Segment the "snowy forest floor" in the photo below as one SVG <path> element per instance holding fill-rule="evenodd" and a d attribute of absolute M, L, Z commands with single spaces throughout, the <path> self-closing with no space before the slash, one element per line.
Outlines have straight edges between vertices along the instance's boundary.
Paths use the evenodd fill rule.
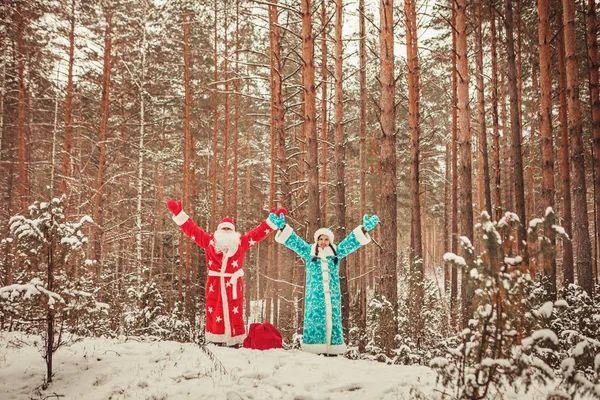
<path fill-rule="evenodd" d="M 436 373 L 428 367 L 392 365 L 363 360 L 352 360 L 342 357 L 326 357 L 295 350 L 272 350 L 264 351 L 206 346 L 218 361 L 214 362 L 197 344 L 166 341 L 143 341 L 138 338 L 120 339 L 85 338 L 69 346 L 62 347 L 54 354 L 54 380 L 45 391 L 40 389 L 45 375 L 45 363 L 35 345 L 42 343 L 40 337 L 14 333 L 0 332 L 0 398 L 5 400 L 22 399 L 133 399 L 156 400 L 193 399 L 230 400 L 253 399 L 259 400 L 276 399 L 440 399 L 443 388 L 436 382 Z M 549 389 L 534 384 L 528 393 L 507 393 L 489 398 L 516 399 L 545 399 Z M 216 366 L 220 363 L 227 373 L 220 372 Z"/>

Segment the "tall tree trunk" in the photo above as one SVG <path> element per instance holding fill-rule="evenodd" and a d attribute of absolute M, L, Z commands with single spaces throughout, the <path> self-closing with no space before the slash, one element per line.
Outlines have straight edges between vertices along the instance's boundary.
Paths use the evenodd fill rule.
<path fill-rule="evenodd" d="M 136 262 L 138 282 L 138 288 L 140 287 L 142 279 L 142 252 L 143 248 L 142 237 L 143 232 L 142 221 L 143 178 L 144 142 L 145 116 L 145 99 L 144 95 L 145 85 L 146 39 L 146 19 L 142 23 L 141 60 L 141 67 L 139 84 L 140 96 L 140 132 L 138 154 L 138 180 L 137 191 L 136 214 Z"/>
<path fill-rule="evenodd" d="M 239 172 L 238 153 L 239 130 L 240 104 L 239 102 L 240 98 L 239 93 L 240 89 L 239 85 L 240 81 L 239 62 L 240 45 L 239 36 L 239 21 L 240 15 L 239 8 L 240 0 L 236 0 L 236 35 L 235 33 L 236 41 L 235 72 L 234 89 L 235 93 L 234 102 L 235 113 L 233 139 L 233 150 L 234 154 L 233 167 L 233 182 L 231 206 L 232 208 L 231 214 L 234 221 L 237 221 L 238 190 L 238 176 Z"/>
<path fill-rule="evenodd" d="M 560 33 L 557 37 L 558 44 L 557 52 L 559 79 L 559 117 L 561 129 L 561 142 L 559 159 L 562 188 L 563 207 L 562 208 L 562 224 L 570 240 L 563 240 L 563 252 L 562 256 L 563 262 L 563 278 L 565 287 L 574 282 L 574 264 L 572 234 L 572 216 L 571 193 L 570 162 L 568 114 L 567 95 L 567 85 L 566 66 L 564 42 L 564 35 Z M 563 33 L 563 21 L 562 4 L 558 6 L 559 14 L 557 18 L 558 31 Z"/>
<path fill-rule="evenodd" d="M 501 178 L 500 147 L 499 121 L 498 110 L 498 76 L 497 51 L 496 18 L 494 4 L 490 3 L 489 11 L 490 17 L 491 54 L 492 72 L 491 82 L 492 98 L 492 115 L 493 137 L 494 169 L 494 188 L 495 198 L 494 202 L 495 206 L 495 220 L 499 221 L 502 216 Z"/>
<path fill-rule="evenodd" d="M 223 63 L 224 83 L 224 111 L 223 134 L 223 141 L 224 145 L 223 150 L 223 208 L 222 212 L 224 216 L 229 216 L 230 207 L 229 200 L 229 119 L 229 49 L 228 38 L 229 34 L 228 29 L 228 10 L 229 6 L 227 0 L 225 0 L 224 5 L 224 59 Z"/>
<path fill-rule="evenodd" d="M 321 67 L 322 80 L 321 83 L 322 92 L 321 107 L 321 169 L 320 203 L 321 211 L 321 223 L 326 226 L 327 224 L 327 204 L 328 180 L 327 176 L 328 130 L 328 114 L 327 106 L 328 100 L 327 95 L 328 78 L 327 59 L 328 55 L 327 44 L 327 32 L 328 28 L 327 23 L 326 2 L 322 0 L 321 5 Z"/>
<path fill-rule="evenodd" d="M 337 225 L 336 233 L 337 237 L 342 238 L 346 237 L 346 222 L 345 177 L 345 139 L 343 123 L 343 49 L 342 42 L 343 0 L 336 0 L 335 33 L 335 42 L 334 57 L 335 67 L 334 71 L 335 77 L 334 90 L 335 94 L 334 113 L 335 160 L 336 174 L 335 196 L 336 200 L 335 205 Z M 340 264 L 340 278 L 342 309 L 342 316 L 344 336 L 348 337 L 350 318 L 350 296 L 348 290 L 347 260 L 343 258 Z"/>
<path fill-rule="evenodd" d="M 421 219 L 419 169 L 420 161 L 419 157 L 420 147 L 420 112 L 419 108 L 420 94 L 420 88 L 418 76 L 419 60 L 418 61 L 416 14 L 414 0 L 404 0 L 405 15 L 408 74 L 407 80 L 408 84 L 408 103 L 410 134 L 410 157 L 411 161 L 410 172 L 410 198 L 411 234 L 410 244 L 411 250 L 410 260 L 412 279 L 411 296 L 414 300 L 414 307 L 410 308 L 411 333 L 414 340 L 420 335 L 422 330 L 421 311 L 423 303 L 423 293 L 424 263 L 421 224 Z"/>
<path fill-rule="evenodd" d="M 508 72 L 510 104 L 512 158 L 511 162 L 513 166 L 513 175 L 512 179 L 514 183 L 515 193 L 515 202 L 516 212 L 520 220 L 518 231 L 518 252 L 523 258 L 525 267 L 528 264 L 528 257 L 526 244 L 527 238 L 526 228 L 527 224 L 525 204 L 523 166 L 522 153 L 522 143 L 521 124 L 519 116 L 520 112 L 520 106 L 518 94 L 518 89 L 513 28 L 512 0 L 505 0 L 505 22 L 507 45 L 507 50 Z"/>
<path fill-rule="evenodd" d="M 529 139 L 529 161 L 527 177 L 526 215 L 528 215 L 531 219 L 535 213 L 536 205 L 534 185 L 536 169 L 535 157 L 537 143 L 536 142 L 536 130 L 539 124 L 538 120 L 539 108 L 537 97 L 534 97 L 531 102 L 531 118 L 530 123 L 531 125 Z M 535 276 L 536 270 L 537 257 L 535 257 L 535 250 L 529 250 L 536 244 L 528 243 L 528 253 L 532 254 L 529 260 L 529 270 L 531 277 Z M 532 93 L 539 93 L 537 73 L 539 67 L 535 65 L 537 60 L 532 59 L 531 63 L 532 69 Z"/>
<path fill-rule="evenodd" d="M 50 196 L 55 196 L 55 190 L 56 160 L 57 134 L 58 128 L 58 106 L 59 102 L 58 97 L 58 90 L 55 94 L 54 109 L 54 114 L 53 133 L 52 137 L 51 158 L 50 188 Z M 59 79 L 59 75 L 58 62 L 57 65 L 57 69 L 56 82 L 58 83 Z M 0 113 L 2 113 L 2 109 L 0 109 Z"/>
<path fill-rule="evenodd" d="M 380 83 L 381 87 L 380 110 L 380 120 L 382 132 L 381 153 L 381 201 L 386 206 L 381 208 L 382 212 L 381 241 L 382 247 L 380 282 L 382 293 L 391 304 L 391 315 L 384 315 L 380 324 L 382 344 L 385 351 L 390 354 L 394 346 L 394 341 L 397 330 L 397 305 L 398 301 L 397 292 L 397 202 L 396 179 L 396 131 L 395 108 L 394 41 L 393 0 L 380 0 Z"/>
<path fill-rule="evenodd" d="M 211 222 L 210 227 L 211 231 L 215 230 L 217 225 L 216 221 L 217 183 L 218 153 L 218 138 L 219 132 L 218 119 L 219 121 L 218 112 L 218 70 L 218 36 L 217 31 L 218 1 L 215 0 L 214 5 L 214 23 L 213 27 L 214 31 L 214 48 L 213 55 L 214 59 L 213 92 L 213 139 L 212 148 L 213 160 L 211 172 L 212 190 Z"/>
<path fill-rule="evenodd" d="M 457 41 L 456 49 L 458 61 L 458 109 L 460 128 L 459 146 L 460 150 L 459 180 L 460 194 L 459 203 L 461 215 L 460 235 L 465 236 L 472 242 L 474 237 L 473 224 L 472 189 L 471 132 L 470 122 L 468 68 L 465 0 L 457 0 L 456 5 L 456 19 Z M 472 315 L 472 300 L 473 294 L 468 281 L 469 274 L 464 270 L 461 275 L 461 292 L 463 328 L 467 327 Z M 463 255 L 468 266 L 473 265 L 473 253 L 464 250 Z"/>
<path fill-rule="evenodd" d="M 476 61 L 477 100 L 478 104 L 478 153 L 477 151 L 478 159 L 479 181 L 478 187 L 479 193 L 479 207 L 480 211 L 485 209 L 490 217 L 492 216 L 489 167 L 485 115 L 485 101 L 484 90 L 483 67 L 483 49 L 482 20 L 481 13 L 482 9 L 481 0 L 476 0 L 475 4 L 476 8 L 477 26 L 475 30 L 477 46 Z M 485 197 L 485 204 L 482 203 Z"/>
<path fill-rule="evenodd" d="M 319 183 L 318 148 L 316 126 L 316 98 L 315 77 L 314 54 L 314 39 L 312 29 L 312 11 L 311 0 L 301 0 L 302 34 L 302 80 L 304 91 L 303 127 L 307 149 L 306 153 L 307 175 L 307 212 L 308 230 L 311 232 L 319 228 L 322 222 L 321 220 L 319 198 Z"/>
<path fill-rule="evenodd" d="M 579 83 L 576 47 L 575 17 L 574 2 L 567 0 L 562 0 L 566 64 L 567 93 L 569 120 L 569 133 L 571 149 L 571 166 L 573 179 L 572 183 L 573 191 L 574 227 L 573 231 L 577 257 L 576 266 L 578 282 L 591 297 L 593 293 L 593 281 L 591 243 L 589 235 L 588 210 L 586 196 L 586 184 L 584 150 L 582 132 L 579 92 Z"/>
<path fill-rule="evenodd" d="M 443 237 L 443 252 L 444 254 L 451 251 L 451 241 L 450 236 L 451 216 L 450 212 L 451 202 L 450 191 L 451 193 L 451 145 L 449 141 L 447 141 L 445 147 L 445 171 L 444 194 L 444 214 Z M 450 292 L 451 288 L 451 268 L 449 264 L 445 262 L 444 267 L 444 291 L 446 294 Z"/>
<path fill-rule="evenodd" d="M 61 192 L 69 197 L 69 182 L 72 173 L 71 168 L 71 152 L 73 136 L 72 102 L 73 96 L 73 75 L 74 53 L 75 10 L 75 0 L 72 0 L 71 9 L 71 22 L 69 34 L 69 59 L 66 92 L 64 111 L 64 134 L 62 160 L 62 175 Z M 67 201 L 67 210 L 69 203 Z"/>
<path fill-rule="evenodd" d="M 503 202 L 505 211 L 514 212 L 514 205 L 512 199 L 512 192 L 511 177 L 513 168 L 510 159 L 510 143 L 509 126 L 506 103 L 506 76 L 504 72 L 503 64 L 501 64 L 500 73 L 500 84 L 501 90 L 500 97 L 501 101 L 502 125 L 502 157 L 504 174 L 503 185 L 504 198 Z"/>
<path fill-rule="evenodd" d="M 15 14 L 16 22 L 17 70 L 18 96 L 18 115 L 17 119 L 18 141 L 18 160 L 19 182 L 19 192 L 22 210 L 26 210 L 29 204 L 28 194 L 29 182 L 28 169 L 26 163 L 26 115 L 24 69 L 24 58 L 25 58 L 23 46 L 23 27 L 25 23 L 20 2 L 17 2 Z"/>
<path fill-rule="evenodd" d="M 540 127 L 542 163 L 542 200 L 544 209 L 554 208 L 554 160 L 552 114 L 552 51 L 550 44 L 552 38 L 550 27 L 550 0 L 538 0 L 538 25 L 540 80 Z M 542 268 L 548 280 L 548 291 L 551 299 L 556 300 L 556 271 L 555 234 L 553 229 L 548 229 L 544 233 L 550 241 L 542 256 Z M 551 218 L 555 218 L 553 212 Z"/>
<path fill-rule="evenodd" d="M 110 93 L 111 56 L 112 38 L 112 10 L 106 10 L 106 22 L 104 56 L 102 83 L 102 96 L 101 101 L 99 139 L 98 145 L 99 149 L 98 162 L 98 172 L 96 184 L 96 193 L 95 204 L 93 212 L 93 219 L 96 225 L 94 229 L 94 256 L 98 266 L 96 276 L 100 278 L 101 258 L 102 252 L 103 208 L 104 176 L 104 172 L 106 160 L 106 145 L 108 130 L 109 107 L 110 101 L 109 97 Z"/>
<path fill-rule="evenodd" d="M 190 83 L 190 62 L 188 14 L 186 10 L 183 15 L 183 47 L 184 69 L 184 90 L 185 94 L 184 107 L 184 153 L 183 176 L 183 206 L 190 214 L 194 219 L 195 213 L 191 206 L 192 150 L 191 121 L 191 111 L 192 101 Z M 191 248 L 189 240 L 183 238 L 182 244 L 185 250 L 184 255 L 180 260 L 180 269 L 185 268 L 185 307 L 188 317 L 192 320 L 194 315 L 192 314 L 191 283 L 190 277 L 191 271 Z M 180 285 L 182 284 L 180 279 Z"/>
<path fill-rule="evenodd" d="M 457 37 L 456 26 L 456 4 L 454 0 L 450 0 L 452 8 L 452 19 L 451 23 L 452 33 L 452 131 L 452 218 L 451 241 L 451 249 L 453 254 L 458 254 L 458 158 L 458 117 L 457 98 L 458 82 L 456 48 Z M 451 275 L 452 282 L 451 293 L 451 321 L 453 329 L 457 327 L 458 309 L 458 271 L 457 266 L 453 263 Z"/>
<path fill-rule="evenodd" d="M 596 273 L 594 273 L 595 279 L 598 280 L 598 272 L 600 260 L 598 253 L 600 245 L 599 233 L 600 229 L 600 109 L 599 76 L 598 50 L 596 6 L 594 0 L 588 0 L 587 15 L 587 24 L 589 83 L 592 123 L 592 139 L 594 196 L 595 230 L 594 228 L 596 240 L 595 245 L 596 250 L 595 259 L 595 267 Z"/>
<path fill-rule="evenodd" d="M 367 146 L 366 140 L 367 120 L 367 100 L 366 77 L 366 65 L 367 61 L 366 40 L 365 7 L 365 0 L 359 0 L 359 63 L 360 67 L 359 74 L 360 92 L 359 113 L 360 119 L 359 123 L 360 163 L 360 197 L 359 201 L 360 217 L 366 214 L 366 202 Z M 364 333 L 366 328 L 367 299 L 366 296 L 367 278 L 366 251 L 359 251 L 360 279 L 360 313 L 359 324 L 360 332 Z M 366 343 L 364 335 L 359 339 L 359 351 L 364 352 Z"/>

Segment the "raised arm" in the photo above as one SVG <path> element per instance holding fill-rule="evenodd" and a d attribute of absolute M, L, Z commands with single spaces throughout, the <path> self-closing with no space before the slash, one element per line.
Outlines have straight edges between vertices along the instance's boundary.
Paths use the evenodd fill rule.
<path fill-rule="evenodd" d="M 261 222 L 261 224 L 247 233 L 241 236 L 240 240 L 243 247 L 247 249 L 253 247 L 257 243 L 263 240 L 271 233 L 275 230 L 285 226 L 285 215 L 288 211 L 282 208 L 276 213 L 280 214 L 278 215 L 273 212 L 269 214 L 268 218 Z"/>
<path fill-rule="evenodd" d="M 186 236 L 190 237 L 197 245 L 203 248 L 207 248 L 211 239 L 211 236 L 195 224 L 192 220 L 182 209 L 182 205 L 181 201 L 169 200 L 166 205 L 173 214 L 172 218 Z"/>
<path fill-rule="evenodd" d="M 337 245 L 337 255 L 340 259 L 355 251 L 362 246 L 371 242 L 371 238 L 368 234 L 368 231 L 372 230 L 376 226 L 379 221 L 377 216 L 368 217 L 366 214 L 363 218 L 363 224 L 357 227 L 344 239 Z"/>
<path fill-rule="evenodd" d="M 305 260 L 309 260 L 311 257 L 311 245 L 307 243 L 294 232 L 293 228 L 286 224 L 282 230 L 278 231 L 275 237 L 275 240 L 280 243 L 292 250 Z"/>

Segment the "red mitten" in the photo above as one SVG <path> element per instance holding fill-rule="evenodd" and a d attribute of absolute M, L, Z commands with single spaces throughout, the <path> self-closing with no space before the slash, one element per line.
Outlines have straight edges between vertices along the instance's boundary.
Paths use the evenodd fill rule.
<path fill-rule="evenodd" d="M 168 200 L 166 204 L 168 209 L 176 216 L 182 211 L 182 201 Z"/>
<path fill-rule="evenodd" d="M 279 209 L 276 214 L 279 216 L 283 213 L 284 216 L 287 216 L 287 210 L 283 207 Z"/>

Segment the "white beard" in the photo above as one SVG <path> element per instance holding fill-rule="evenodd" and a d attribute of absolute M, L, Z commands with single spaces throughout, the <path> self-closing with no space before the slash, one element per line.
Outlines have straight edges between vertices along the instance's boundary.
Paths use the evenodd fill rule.
<path fill-rule="evenodd" d="M 222 230 L 218 230 L 214 232 L 215 248 L 219 251 L 226 253 L 229 249 L 237 247 L 239 245 L 241 234 L 235 231 Z"/>

